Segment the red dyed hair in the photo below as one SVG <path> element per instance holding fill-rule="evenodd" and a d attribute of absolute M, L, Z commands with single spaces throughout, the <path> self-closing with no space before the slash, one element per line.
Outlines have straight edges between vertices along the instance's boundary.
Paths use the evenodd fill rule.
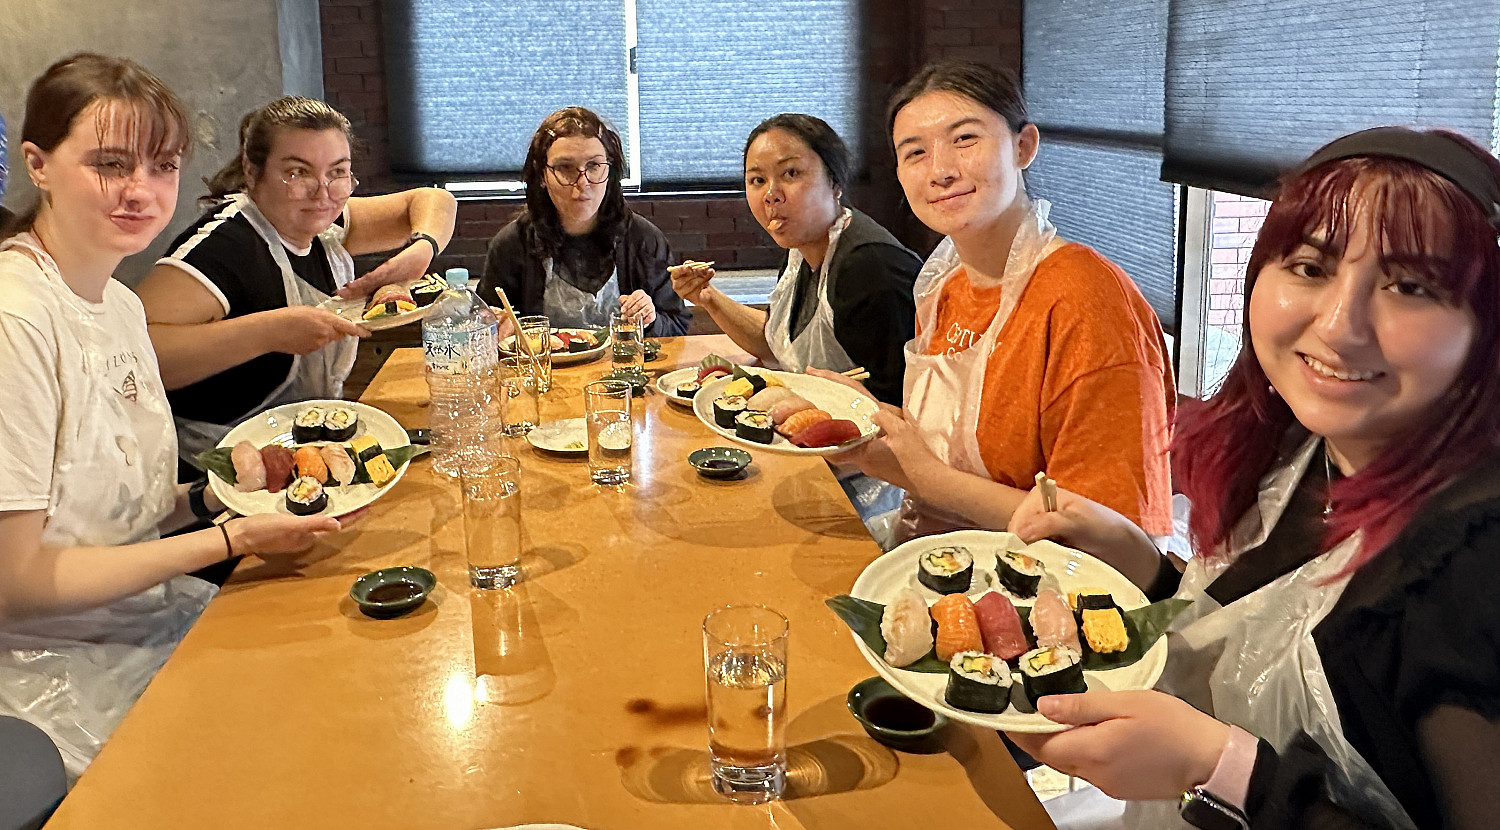
<path fill-rule="evenodd" d="M 1309 237 L 1327 238 L 1340 256 L 1355 219 L 1355 200 L 1364 196 L 1375 219 L 1382 260 L 1409 252 L 1434 252 L 1434 242 L 1452 242 L 1446 261 L 1427 267 L 1424 277 L 1445 303 L 1472 310 L 1476 323 L 1471 349 L 1453 385 L 1432 405 L 1429 418 L 1393 439 L 1374 461 L 1332 486 L 1329 531 L 1321 543 L 1324 551 L 1362 527 L 1361 547 L 1347 570 L 1355 571 L 1391 542 L 1431 495 L 1500 446 L 1500 252 L 1496 235 L 1476 201 L 1446 178 L 1414 162 L 1393 158 L 1370 156 L 1330 161 L 1284 179 L 1247 263 L 1242 347 L 1217 394 L 1181 407 L 1173 441 L 1174 479 L 1193 504 L 1190 531 L 1196 549 L 1209 555 L 1221 555 L 1232 528 L 1255 502 L 1260 480 L 1273 466 L 1295 418 L 1287 403 L 1273 392 L 1250 343 L 1249 298 L 1262 268 L 1285 259 Z M 1500 162 L 1463 136 L 1437 130 L 1482 159 L 1500 182 Z"/>

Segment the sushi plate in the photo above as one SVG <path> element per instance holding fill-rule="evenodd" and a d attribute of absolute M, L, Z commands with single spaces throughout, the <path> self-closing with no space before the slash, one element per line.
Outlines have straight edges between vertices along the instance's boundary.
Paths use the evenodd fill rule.
<path fill-rule="evenodd" d="M 992 558 L 1010 547 L 1023 548 L 1018 537 L 1004 532 L 964 530 L 910 540 L 870 563 L 855 582 L 851 596 L 886 605 L 901 588 L 915 587 L 930 606 L 942 596 L 920 584 L 916 578 L 918 556 L 929 549 L 953 545 L 967 546 L 975 555 L 975 577 L 968 595 L 972 600 L 998 587 Z M 915 672 L 893 667 L 851 632 L 854 642 L 870 665 L 900 692 L 925 707 L 959 721 L 1008 732 L 1033 733 L 1059 732 L 1069 728 L 1035 713 L 1018 711 L 1014 706 L 1000 714 L 977 713 L 954 708 L 944 701 L 947 674 Z M 1137 587 L 1109 565 L 1085 553 L 1042 540 L 1024 548 L 1028 554 L 1040 559 L 1047 571 L 1041 587 L 1053 587 L 1065 595 L 1070 590 L 1091 587 L 1108 590 L 1123 610 L 1148 605 L 1147 599 Z M 1084 671 L 1089 690 L 1136 690 L 1152 688 L 1164 670 L 1167 654 L 1166 637 L 1162 637 L 1134 664 L 1106 671 Z M 1020 675 L 1013 673 L 1013 682 L 1019 687 Z"/>
<path fill-rule="evenodd" d="M 370 434 L 386 450 L 408 445 L 410 440 L 406 430 L 387 413 L 362 403 L 336 400 L 312 400 L 273 407 L 235 426 L 217 446 L 231 448 L 242 439 L 259 447 L 275 442 L 290 447 L 296 445 L 291 436 L 291 428 L 297 412 L 312 406 L 351 408 L 359 415 L 359 427 L 355 435 Z M 216 496 L 231 510 L 238 514 L 287 513 L 285 491 L 272 493 L 264 489 L 252 492 L 242 492 L 216 475 L 209 474 L 209 482 Z M 341 516 L 369 505 L 387 492 L 401 480 L 410 465 L 410 461 L 395 469 L 395 477 L 383 487 L 369 483 L 326 487 L 329 503 L 321 515 Z"/>
<path fill-rule="evenodd" d="M 675 393 L 678 385 L 696 379 L 699 369 L 695 366 L 676 370 L 664 374 L 658 377 L 655 385 L 658 391 L 664 395 L 666 399 L 675 405 L 689 409 L 693 408 L 693 398 L 682 398 Z M 710 409 L 710 418 L 712 413 Z"/>
<path fill-rule="evenodd" d="M 362 326 L 371 332 L 375 332 L 397 327 L 420 321 L 426 316 L 431 306 L 421 306 L 411 311 L 372 320 L 364 320 L 363 315 L 370 297 L 350 298 L 343 298 L 336 295 L 320 303 L 318 307 L 331 311 L 344 319 Z M 400 284 L 409 289 L 416 285 L 420 280 L 409 280 Z"/>
<path fill-rule="evenodd" d="M 775 376 L 788 388 L 838 419 L 851 420 L 861 429 L 861 436 L 836 446 L 808 448 L 798 447 L 778 432 L 769 444 L 739 438 L 734 430 L 720 427 L 714 422 L 713 403 L 733 378 L 721 377 L 703 385 L 691 404 L 699 420 L 719 435 L 748 447 L 791 455 L 827 456 L 845 452 L 875 437 L 878 431 L 872 419 L 878 410 L 878 404 L 866 395 L 837 382 L 804 374 L 758 369 L 756 373 Z"/>
<path fill-rule="evenodd" d="M 572 418 L 541 423 L 526 434 L 527 441 L 535 448 L 553 453 L 568 455 L 587 455 L 587 432 L 584 418 Z"/>
<path fill-rule="evenodd" d="M 604 354 L 609 344 L 609 340 L 606 336 L 598 347 L 580 352 L 553 351 L 551 355 L 552 366 L 565 366 L 592 362 Z M 503 339 L 500 345 L 501 352 L 507 355 L 514 354 L 514 334 Z M 595 334 L 597 330 L 585 328 L 553 328 L 552 333 L 566 332 L 573 334 L 585 333 L 590 334 Z"/>

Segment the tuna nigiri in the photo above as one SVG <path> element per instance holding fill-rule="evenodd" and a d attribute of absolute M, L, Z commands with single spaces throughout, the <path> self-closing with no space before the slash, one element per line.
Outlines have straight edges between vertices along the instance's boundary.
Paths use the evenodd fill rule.
<path fill-rule="evenodd" d="M 895 667 L 903 667 L 917 661 L 931 650 L 934 643 L 930 615 L 921 594 L 911 588 L 903 588 L 886 606 L 882 614 L 881 633 L 886 642 L 885 661 Z"/>
<path fill-rule="evenodd" d="M 292 479 L 292 474 L 294 467 L 293 453 L 285 447 L 278 444 L 268 444 L 260 449 L 266 477 L 266 488 L 273 493 L 282 491 Z"/>
<path fill-rule="evenodd" d="M 1038 594 L 1029 617 L 1032 629 L 1036 637 L 1038 647 L 1068 648 L 1081 653 L 1077 624 L 1072 613 L 1060 593 L 1050 589 L 1042 589 Z"/>
<path fill-rule="evenodd" d="M 320 448 L 320 454 L 326 465 L 333 482 L 339 485 L 346 485 L 352 482 L 357 472 L 355 463 L 342 444 L 326 444 Z"/>
<path fill-rule="evenodd" d="M 950 661 L 955 654 L 966 651 L 983 651 L 983 643 L 973 605 L 965 594 L 951 594 L 944 597 L 931 607 L 930 614 L 938 623 L 935 645 L 937 657 L 944 662 Z"/>
<path fill-rule="evenodd" d="M 1001 593 L 990 591 L 974 603 L 974 610 L 986 653 L 1008 660 L 1015 658 L 1025 653 L 1029 648 L 1018 612 L 1008 598 Z"/>
<path fill-rule="evenodd" d="M 795 432 L 790 437 L 793 443 L 801 447 L 833 447 L 861 436 L 860 428 L 852 421 L 841 419 L 827 419 L 813 424 Z"/>
<path fill-rule="evenodd" d="M 242 492 L 251 492 L 266 488 L 266 470 L 259 450 L 248 441 L 240 441 L 231 449 L 231 460 L 236 475 L 235 490 Z"/>

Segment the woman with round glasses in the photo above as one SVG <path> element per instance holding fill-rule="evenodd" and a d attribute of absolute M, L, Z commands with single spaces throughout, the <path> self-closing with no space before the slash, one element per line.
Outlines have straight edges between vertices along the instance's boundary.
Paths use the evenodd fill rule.
<path fill-rule="evenodd" d="M 623 193 L 624 158 L 620 137 L 591 110 L 570 106 L 546 117 L 533 136 L 522 170 L 526 186 L 526 209 L 491 240 L 479 294 L 492 304 L 499 305 L 497 290 L 503 290 L 519 314 L 545 314 L 555 327 L 597 327 L 607 325 L 611 314 L 619 311 L 639 318 L 653 336 L 685 335 L 691 315 L 673 291 L 666 267 L 672 256 L 665 236 L 651 223 L 628 208 Z"/>
<path fill-rule="evenodd" d="M 144 304 L 179 433 L 180 454 L 185 461 L 217 443 L 234 423 L 269 407 L 298 400 L 339 397 L 364 329 L 317 305 L 332 295 L 361 296 L 386 283 L 420 277 L 451 235 L 457 203 L 445 190 L 423 188 L 373 197 L 350 197 L 357 182 L 352 170 L 350 125 L 346 118 L 323 101 L 286 96 L 248 114 L 240 126 L 240 153 L 207 182 L 213 204 L 196 222 L 181 233 L 136 290 Z M 356 281 L 352 256 L 396 249 L 396 255 Z"/>

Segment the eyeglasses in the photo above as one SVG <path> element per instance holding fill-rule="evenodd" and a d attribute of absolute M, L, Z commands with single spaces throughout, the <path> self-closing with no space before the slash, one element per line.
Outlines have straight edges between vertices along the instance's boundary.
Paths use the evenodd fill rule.
<path fill-rule="evenodd" d="M 603 183 L 608 180 L 610 167 L 609 162 L 589 161 L 581 168 L 574 164 L 547 165 L 547 169 L 551 172 L 555 180 L 562 186 L 566 187 L 573 186 L 582 178 L 593 184 Z"/>
<path fill-rule="evenodd" d="M 349 197 L 358 184 L 358 180 L 351 171 L 337 172 L 325 180 L 315 174 L 293 171 L 283 176 L 282 180 L 286 187 L 289 198 L 307 200 L 315 199 L 325 183 L 331 199 L 343 199 Z"/>

